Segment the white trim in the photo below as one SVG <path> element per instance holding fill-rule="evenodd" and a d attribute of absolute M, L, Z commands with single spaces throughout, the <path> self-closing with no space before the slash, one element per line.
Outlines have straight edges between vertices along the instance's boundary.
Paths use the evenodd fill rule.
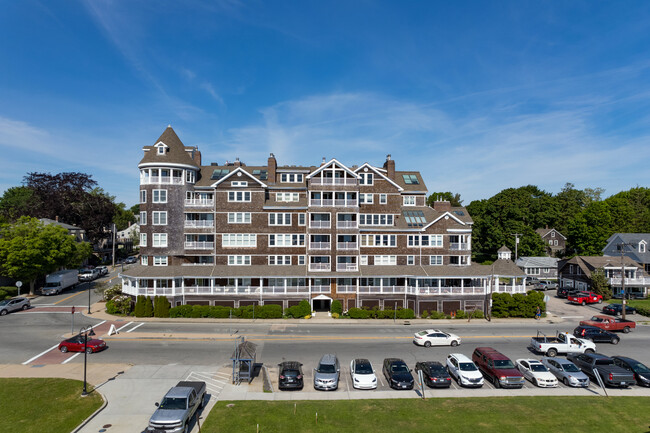
<path fill-rule="evenodd" d="M 462 225 L 466 225 L 464 222 L 459 219 L 449 212 L 447 211 L 434 220 L 430 223 L 423 227 L 422 229 L 425 230 L 432 225 L 444 217 L 448 215 L 449 216 Z"/>
<path fill-rule="evenodd" d="M 359 175 L 358 175 L 353 171 L 343 164 L 334 158 L 328 162 L 320 167 L 316 170 L 310 174 L 306 176 L 306 179 L 310 179 L 322 171 L 330 166 L 334 163 L 335 163 L 339 166 L 349 174 L 353 176 L 354 178 L 359 179 Z"/>
<path fill-rule="evenodd" d="M 454 233 L 472 233 L 472 229 L 447 229 L 447 232 Z"/>
<path fill-rule="evenodd" d="M 237 168 L 211 185 L 211 187 L 216 188 L 219 184 L 235 174 L 235 173 L 240 172 L 245 174 L 265 188 L 267 187 L 267 185 L 256 178 L 245 170 L 240 167 L 237 167 Z"/>
<path fill-rule="evenodd" d="M 396 187 L 400 192 L 404 190 L 404 188 L 403 188 L 384 174 L 382 174 L 379 170 L 368 163 L 366 162 L 355 170 L 355 172 L 359 171 L 360 170 L 364 167 L 368 167 L 372 170 L 382 178 L 390 183 Z M 382 170 L 385 171 L 387 170 Z"/>
<path fill-rule="evenodd" d="M 157 168 L 162 167 L 166 167 L 181 168 L 190 169 L 195 171 L 199 171 L 198 167 L 185 164 L 161 161 L 159 162 L 154 162 L 142 163 L 138 165 L 138 169 L 149 167 Z"/>

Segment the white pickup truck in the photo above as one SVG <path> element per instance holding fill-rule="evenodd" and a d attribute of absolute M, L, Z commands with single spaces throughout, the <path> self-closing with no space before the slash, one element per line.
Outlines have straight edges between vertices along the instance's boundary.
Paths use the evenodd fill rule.
<path fill-rule="evenodd" d="M 545 354 L 549 357 L 554 357 L 558 354 L 581 353 L 593 353 L 597 350 L 595 344 L 589 340 L 577 338 L 569 333 L 567 332 L 557 333 L 556 337 L 548 337 L 544 334 L 538 331 L 537 337 L 532 337 L 530 346 L 534 352 Z"/>
<path fill-rule="evenodd" d="M 190 433 L 191 421 L 198 411 L 204 407 L 206 394 L 206 383 L 201 381 L 181 381 L 174 387 L 169 390 L 160 403 L 156 403 L 157 409 L 150 419 L 146 432 L 157 433 Z"/>

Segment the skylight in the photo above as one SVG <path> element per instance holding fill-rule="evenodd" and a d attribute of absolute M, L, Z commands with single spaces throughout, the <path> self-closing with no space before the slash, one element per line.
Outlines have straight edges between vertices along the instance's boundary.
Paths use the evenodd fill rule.
<path fill-rule="evenodd" d="M 211 180 L 216 180 L 220 179 L 228 174 L 231 171 L 228 169 L 215 169 L 212 174 L 211 176 Z"/>
<path fill-rule="evenodd" d="M 268 178 L 268 171 L 266 170 L 253 170 L 253 175 L 255 176 L 259 176 L 260 180 L 267 180 Z"/>
<path fill-rule="evenodd" d="M 415 226 L 419 227 L 423 226 L 426 222 L 423 211 L 404 211 L 403 214 L 407 223 L 408 227 L 415 227 Z"/>
<path fill-rule="evenodd" d="M 417 176 L 413 174 L 402 174 L 405 184 L 410 185 L 415 185 L 419 184 L 419 181 Z"/>

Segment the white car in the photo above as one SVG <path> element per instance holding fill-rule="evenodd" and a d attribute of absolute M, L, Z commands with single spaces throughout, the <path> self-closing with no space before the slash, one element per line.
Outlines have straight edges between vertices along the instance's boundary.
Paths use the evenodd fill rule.
<path fill-rule="evenodd" d="M 426 347 L 435 346 L 450 346 L 454 347 L 459 345 L 461 342 L 461 338 L 457 335 L 448 333 L 435 329 L 428 329 L 415 333 L 413 341 L 415 344 Z"/>
<path fill-rule="evenodd" d="M 370 362 L 366 359 L 352 359 L 350 366 L 350 371 L 353 387 L 357 389 L 377 389 L 377 378 Z"/>
<path fill-rule="evenodd" d="M 482 387 L 484 382 L 483 376 L 477 367 L 471 359 L 464 355 L 459 353 L 451 353 L 446 360 L 446 365 L 451 376 L 455 378 L 460 385 L 466 387 Z"/>
<path fill-rule="evenodd" d="M 517 359 L 516 364 L 518 369 L 524 376 L 527 379 L 535 385 L 539 387 L 558 387 L 558 379 L 550 372 L 546 366 L 539 361 L 534 359 Z"/>

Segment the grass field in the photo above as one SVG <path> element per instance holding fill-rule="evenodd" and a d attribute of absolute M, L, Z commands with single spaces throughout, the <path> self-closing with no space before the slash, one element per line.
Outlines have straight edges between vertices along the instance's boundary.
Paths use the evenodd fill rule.
<path fill-rule="evenodd" d="M 69 433 L 103 404 L 103 398 L 97 393 L 92 393 L 86 397 L 79 397 L 84 383 L 75 380 L 48 378 L 0 378 L 0 408 L 3 412 L 0 416 L 0 431 L 16 433 Z"/>
<path fill-rule="evenodd" d="M 636 308 L 639 307 L 643 307 L 647 309 L 650 309 L 650 299 L 632 299 L 627 301 L 627 304 Z M 619 299 L 611 299 L 606 302 L 611 303 L 616 303 L 620 304 L 622 301 Z"/>
<path fill-rule="evenodd" d="M 218 402 L 204 422 L 202 433 L 226 432 L 256 433 L 259 423 L 259 433 L 326 432 L 416 433 L 429 432 L 483 432 L 506 433 L 510 432 L 615 433 L 650 432 L 650 397 L 504 397 L 500 398 L 465 398 L 417 400 L 413 399 L 395 400 L 356 400 L 277 402 L 252 401 Z M 235 405 L 229 409 L 228 404 Z"/>

